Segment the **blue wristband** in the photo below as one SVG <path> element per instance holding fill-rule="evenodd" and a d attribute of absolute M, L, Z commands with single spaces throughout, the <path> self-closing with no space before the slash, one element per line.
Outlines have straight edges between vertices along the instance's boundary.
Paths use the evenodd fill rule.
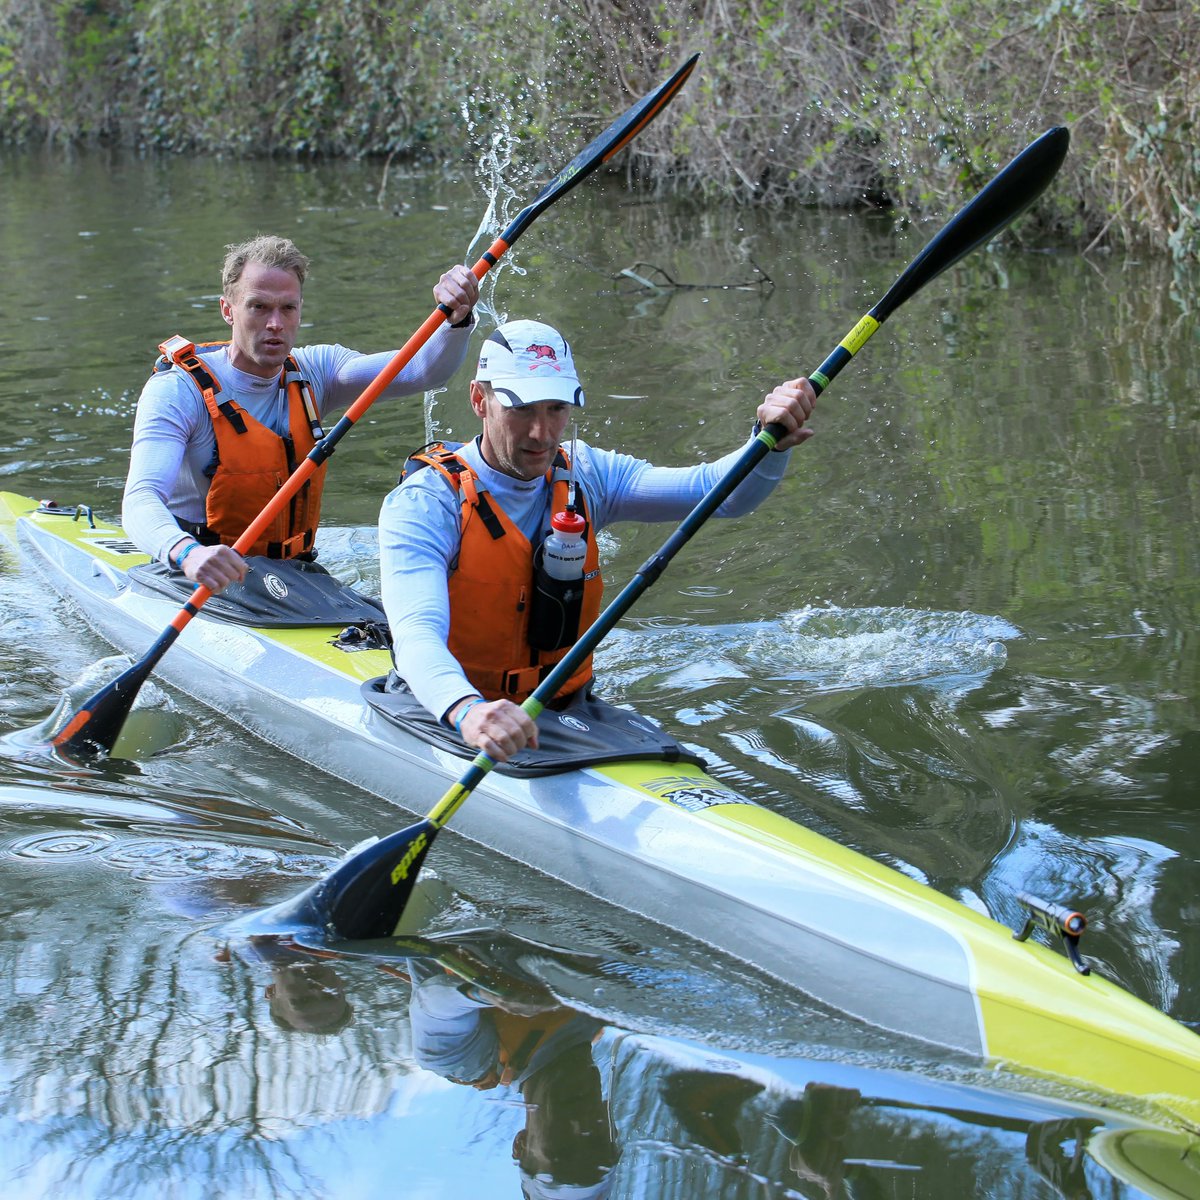
<path fill-rule="evenodd" d="M 475 706 L 484 702 L 482 697 L 476 696 L 464 704 L 461 708 L 454 722 L 454 727 L 457 733 L 461 736 L 462 730 L 462 722 L 465 718 L 468 712 Z"/>
<path fill-rule="evenodd" d="M 182 570 L 184 560 L 192 551 L 200 546 L 199 541 L 192 541 L 184 551 L 180 554 L 176 560 L 175 565 L 177 569 Z"/>

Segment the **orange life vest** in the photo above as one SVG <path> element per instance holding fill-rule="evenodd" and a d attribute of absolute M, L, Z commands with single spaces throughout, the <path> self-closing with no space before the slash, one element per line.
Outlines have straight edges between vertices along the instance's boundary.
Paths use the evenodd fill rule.
<path fill-rule="evenodd" d="M 498 1085 L 507 1085 L 519 1078 L 528 1067 L 538 1050 L 561 1028 L 580 1014 L 564 1006 L 530 1016 L 514 1014 L 497 1007 L 485 1009 L 483 1015 L 493 1021 L 498 1041 L 496 1066 L 480 1080 L 466 1081 L 478 1090 L 490 1090 Z"/>
<path fill-rule="evenodd" d="M 200 360 L 194 344 L 177 335 L 160 345 L 163 357 L 156 364 L 156 371 L 175 365 L 187 372 L 201 393 L 211 419 L 216 440 L 216 451 L 206 503 L 205 525 L 187 527 L 203 543 L 233 545 L 259 514 L 323 435 L 310 382 L 305 380 L 294 357 L 289 354 L 280 377 L 288 398 L 289 436 L 280 436 L 253 418 L 233 400 L 218 401 L 221 386 Z M 314 545 L 327 463 L 322 463 L 300 488 L 290 502 L 246 553 L 286 559 L 309 553 Z M 202 346 L 228 346 L 229 342 L 211 342 Z"/>
<path fill-rule="evenodd" d="M 461 546 L 449 578 L 450 629 L 448 647 L 473 685 L 489 700 L 507 698 L 519 702 L 527 698 L 571 647 L 553 651 L 535 650 L 529 643 L 529 617 L 534 575 L 534 547 L 480 485 L 478 477 L 463 458 L 439 443 L 411 456 L 416 461 L 434 467 L 458 491 L 461 501 Z M 596 537 L 581 489 L 577 487 L 578 507 L 587 522 L 583 594 L 579 633 L 587 629 L 599 615 L 603 588 Z M 545 480 L 552 488 L 552 512 L 567 508 L 570 463 L 561 448 Z M 590 655 L 555 696 L 564 698 L 587 684 L 592 679 L 592 659 Z"/>

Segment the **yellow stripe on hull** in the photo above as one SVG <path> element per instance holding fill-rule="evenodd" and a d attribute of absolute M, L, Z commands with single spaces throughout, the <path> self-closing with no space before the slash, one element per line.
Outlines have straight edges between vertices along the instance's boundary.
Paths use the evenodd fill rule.
<path fill-rule="evenodd" d="M 601 768 L 599 772 L 675 807 L 686 807 L 696 821 L 720 831 L 731 845 L 748 843 L 760 849 L 767 897 L 777 871 L 780 882 L 791 876 L 807 880 L 801 904 L 817 910 L 800 914 L 816 928 L 839 936 L 863 957 L 865 979 L 873 963 L 895 963 L 897 1003 L 922 1003 L 920 979 L 928 980 L 929 1027 L 936 1041 L 948 984 L 973 1003 L 979 1026 L 979 1045 L 988 1060 L 1021 1072 L 1101 1089 L 1160 1105 L 1194 1128 L 1200 1128 L 1200 1036 L 1096 974 L 1081 976 L 1063 955 L 1031 941 L 1017 942 L 1007 928 L 917 881 L 744 799 L 732 790 L 693 766 L 634 763 Z M 828 909 L 835 904 L 845 911 L 850 896 L 857 915 L 849 924 Z M 780 905 L 792 898 L 790 884 L 778 885 Z M 747 927 L 748 955 L 753 951 L 754 929 Z M 814 979 L 813 993 L 820 998 L 824 979 Z M 948 948 L 951 941 L 962 950 L 961 960 Z"/>
<path fill-rule="evenodd" d="M 0 522 L 11 523 L 23 518 L 51 529 L 56 537 L 123 572 L 151 561 L 150 557 L 136 548 L 120 527 L 96 519 L 94 529 L 85 514 L 72 519 L 69 515 L 39 513 L 37 503 L 13 493 L 0 492 Z M 349 651 L 334 646 L 332 639 L 338 627 L 318 626 L 297 628 L 257 629 L 257 633 L 311 661 L 363 682 L 388 672 L 391 665 L 390 655 L 385 650 L 361 650 Z M 198 619 L 209 619 L 202 608 Z"/>
<path fill-rule="evenodd" d="M 0 492 L 0 520 L 11 524 L 18 518 L 24 518 L 52 529 L 57 538 L 77 546 L 101 561 L 125 571 L 134 566 L 150 562 L 150 558 L 135 546 L 120 527 L 88 517 L 86 509 L 73 516 L 57 513 L 38 513 L 38 502 L 12 493 Z"/>

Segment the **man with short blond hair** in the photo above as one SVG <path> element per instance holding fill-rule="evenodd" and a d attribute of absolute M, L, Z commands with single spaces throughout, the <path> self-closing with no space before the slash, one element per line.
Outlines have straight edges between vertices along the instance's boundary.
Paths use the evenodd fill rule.
<path fill-rule="evenodd" d="M 215 593 L 246 578 L 246 562 L 232 547 L 323 435 L 322 422 L 329 413 L 351 405 L 396 355 L 394 349 L 367 355 L 340 345 L 296 346 L 309 261 L 287 237 L 262 235 L 226 248 L 219 310 L 230 331 L 230 340 L 197 345 L 178 335 L 161 344 L 162 356 L 139 398 L 123 504 L 123 524 L 130 538 L 146 553 Z M 385 398 L 421 393 L 445 383 L 466 357 L 479 283 L 467 266 L 455 265 L 442 275 L 433 291 L 434 301 L 449 310 L 449 316 L 382 394 Z M 313 557 L 325 468 L 323 463 L 249 552 L 280 559 Z"/>

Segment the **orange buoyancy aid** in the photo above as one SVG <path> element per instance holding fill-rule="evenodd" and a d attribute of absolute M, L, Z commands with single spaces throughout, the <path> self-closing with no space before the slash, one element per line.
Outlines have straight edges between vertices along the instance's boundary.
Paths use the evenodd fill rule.
<path fill-rule="evenodd" d="M 439 443 L 413 455 L 412 460 L 435 467 L 459 493 L 461 501 L 461 546 L 449 577 L 450 633 L 447 645 L 470 681 L 488 700 L 507 698 L 519 703 L 529 696 L 571 647 L 552 651 L 536 650 L 529 644 L 529 621 L 534 579 L 534 547 L 489 495 L 466 460 Z M 603 588 L 597 540 L 581 487 L 577 487 L 578 507 L 587 522 L 583 593 L 579 633 L 587 629 L 599 615 Z M 561 448 L 545 478 L 552 489 L 552 513 L 566 509 L 568 501 L 569 460 Z M 591 654 L 556 694 L 556 698 L 568 696 L 587 684 L 593 676 Z"/>
<path fill-rule="evenodd" d="M 536 1054 L 546 1042 L 564 1026 L 580 1015 L 574 1010 L 564 1007 L 547 1010 L 531 1016 L 512 1013 L 493 1005 L 482 1012 L 493 1021 L 497 1038 L 497 1061 L 495 1067 L 479 1080 L 464 1081 L 479 1090 L 489 1090 L 498 1085 L 507 1085 L 519 1079 L 529 1067 Z"/>
<path fill-rule="evenodd" d="M 160 345 L 162 355 L 154 370 L 167 370 L 174 364 L 186 372 L 200 391 L 212 422 L 217 448 L 206 503 L 205 525 L 188 527 L 203 543 L 234 545 L 323 435 L 312 389 L 292 355 L 286 359 L 280 380 L 288 398 L 289 434 L 283 437 L 253 418 L 232 399 L 219 400 L 220 384 L 199 358 L 196 345 L 177 335 Z M 321 463 L 246 553 L 284 559 L 309 553 L 314 545 L 327 463 Z M 228 342 L 211 342 L 203 347 L 228 345 Z"/>

